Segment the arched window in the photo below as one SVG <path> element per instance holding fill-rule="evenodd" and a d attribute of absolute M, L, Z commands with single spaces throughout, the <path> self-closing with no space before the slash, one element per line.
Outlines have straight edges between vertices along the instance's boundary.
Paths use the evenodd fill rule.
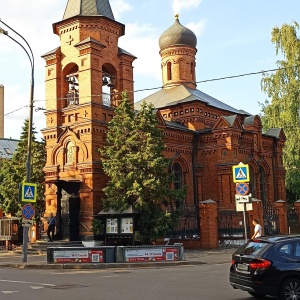
<path fill-rule="evenodd" d="M 174 189 L 181 189 L 183 185 L 183 182 L 182 169 L 179 163 L 175 163 L 173 166 L 174 176 Z"/>
<path fill-rule="evenodd" d="M 260 179 L 260 184 L 261 198 L 264 208 L 267 204 L 267 194 L 266 179 L 266 175 L 265 171 L 263 167 L 259 167 Z"/>
<path fill-rule="evenodd" d="M 168 80 L 172 80 L 172 64 L 173 63 L 169 62 L 167 64 L 167 78 Z"/>

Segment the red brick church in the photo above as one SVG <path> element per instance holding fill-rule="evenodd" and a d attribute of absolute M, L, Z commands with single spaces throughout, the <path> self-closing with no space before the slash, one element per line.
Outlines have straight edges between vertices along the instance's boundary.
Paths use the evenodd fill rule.
<path fill-rule="evenodd" d="M 284 224 L 285 217 L 280 214 L 285 204 L 285 171 L 282 164 L 282 151 L 285 141 L 284 131 L 275 128 L 263 134 L 261 119 L 242 110 L 236 109 L 196 89 L 196 52 L 197 38 L 193 32 L 181 24 L 177 15 L 174 24 L 162 34 L 159 40 L 163 86 L 161 90 L 134 104 L 138 110 L 142 101 L 152 102 L 157 110 L 157 118 L 164 131 L 166 148 L 165 155 L 170 158 L 175 175 L 174 188 L 187 186 L 188 190 L 184 205 L 184 215 L 175 236 L 199 247 L 210 248 L 217 247 L 223 229 L 241 229 L 240 216 L 236 211 L 235 197 L 236 188 L 233 182 L 232 166 L 242 163 L 250 165 L 250 190 L 254 199 L 253 210 L 247 212 L 248 218 L 255 217 L 266 224 L 265 230 L 273 226 L 273 230 L 286 231 Z M 59 237 L 76 241 L 90 235 L 92 218 L 102 210 L 103 190 L 108 180 L 102 170 L 99 150 L 106 142 L 107 124 L 111 119 L 120 99 L 118 91 L 134 91 L 133 76 L 133 62 L 136 57 L 118 46 L 118 39 L 125 34 L 125 26 L 115 20 L 108 0 L 69 0 L 62 20 L 53 25 L 53 30 L 60 38 L 60 46 L 42 56 L 46 62 L 46 128 L 42 131 L 46 141 L 47 155 L 47 163 L 44 169 L 46 186 L 45 192 L 46 208 L 46 216 L 52 211 L 58 219 L 57 233 Z M 278 222 L 268 222 L 270 211 L 273 217 L 277 215 Z M 130 99 L 134 102 L 134 93 L 130 93 Z"/>

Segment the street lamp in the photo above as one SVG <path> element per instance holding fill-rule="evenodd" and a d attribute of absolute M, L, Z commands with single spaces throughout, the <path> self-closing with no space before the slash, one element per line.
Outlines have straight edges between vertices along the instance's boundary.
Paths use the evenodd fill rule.
<path fill-rule="evenodd" d="M 33 105 L 34 83 L 34 56 L 30 46 L 26 40 L 18 33 L 6 24 L 0 19 L 0 23 L 4 24 L 8 28 L 20 37 L 26 44 L 30 52 L 30 54 L 24 46 L 16 40 L 9 35 L 7 31 L 0 27 L 0 33 L 5 35 L 15 42 L 21 46 L 26 53 L 30 61 L 31 67 L 31 79 L 30 92 L 29 111 L 29 115 L 28 136 L 28 140 L 26 168 L 26 182 L 30 184 L 31 174 L 31 163 L 32 141 L 32 134 L 33 112 Z M 23 262 L 27 262 L 28 235 L 28 227 L 23 226 Z"/>

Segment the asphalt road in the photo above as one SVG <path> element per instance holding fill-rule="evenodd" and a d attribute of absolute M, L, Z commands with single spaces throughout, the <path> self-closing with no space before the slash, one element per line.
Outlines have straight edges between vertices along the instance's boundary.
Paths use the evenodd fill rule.
<path fill-rule="evenodd" d="M 4 268 L 0 269 L 0 300 L 32 300 L 36 299 L 49 300 L 68 300 L 66 299 L 79 300 L 105 299 L 114 300 L 147 300 L 160 299 L 169 300 L 197 300 L 202 299 L 208 300 L 212 299 L 233 300 L 249 300 L 253 298 L 243 291 L 235 290 L 229 284 L 228 279 L 229 263 L 222 263 L 218 264 L 209 264 L 155 268 L 117 269 L 95 270 L 84 270 L 26 269 Z"/>

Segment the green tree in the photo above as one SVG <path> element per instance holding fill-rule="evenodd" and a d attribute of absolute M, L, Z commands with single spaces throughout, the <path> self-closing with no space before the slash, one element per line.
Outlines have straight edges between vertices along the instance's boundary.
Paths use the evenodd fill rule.
<path fill-rule="evenodd" d="M 272 29 L 272 43 L 275 44 L 276 55 L 281 54 L 282 59 L 277 61 L 279 70 L 272 74 L 266 74 L 261 82 L 262 91 L 266 92 L 270 100 L 261 105 L 263 114 L 262 119 L 264 129 L 275 128 L 283 128 L 286 135 L 286 142 L 283 155 L 283 162 L 287 171 L 286 178 L 286 185 L 289 196 L 293 193 L 295 201 L 300 194 L 300 143 L 299 112 L 300 90 L 300 83 L 299 79 L 300 69 L 300 41 L 298 35 L 299 26 L 295 21 L 292 25 L 284 24 L 280 28 L 276 27 Z"/>
<path fill-rule="evenodd" d="M 27 118 L 24 123 L 19 143 L 13 155 L 12 159 L 3 159 L 0 163 L 0 199 L 2 208 L 5 213 L 9 213 L 13 216 L 20 216 L 22 207 L 25 203 L 21 203 L 19 199 L 19 184 L 26 181 L 26 165 L 28 149 L 28 127 L 29 123 Z M 37 203 L 31 203 L 35 208 L 35 216 L 38 220 L 43 214 L 45 206 L 44 205 L 44 175 L 42 170 L 45 164 L 46 156 L 44 141 L 38 142 L 35 137 L 36 133 L 33 127 L 32 142 L 31 178 L 31 183 L 37 183 Z"/>
<path fill-rule="evenodd" d="M 181 212 L 180 208 L 185 195 L 185 189 L 175 190 L 171 187 L 173 178 L 173 174 L 168 171 L 170 161 L 163 156 L 163 151 L 165 147 L 163 140 L 163 133 L 159 126 L 155 115 L 153 106 L 143 103 L 141 110 L 135 113 L 131 105 L 126 92 L 124 92 L 122 101 L 115 111 L 115 115 L 109 124 L 107 136 L 108 145 L 101 149 L 103 169 L 110 179 L 105 189 L 106 198 L 104 202 L 104 208 L 107 209 L 111 208 L 120 212 L 131 206 L 140 211 L 138 226 L 142 242 L 149 243 L 158 237 L 162 236 L 177 225 Z"/>

